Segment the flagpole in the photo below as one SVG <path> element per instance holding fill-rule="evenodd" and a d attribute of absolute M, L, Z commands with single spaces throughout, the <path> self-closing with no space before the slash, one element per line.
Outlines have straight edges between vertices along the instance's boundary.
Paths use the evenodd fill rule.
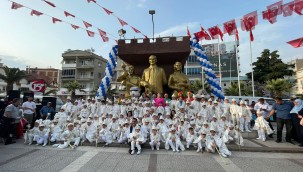
<path fill-rule="evenodd" d="M 253 97 L 255 97 L 254 84 L 254 77 L 253 66 L 252 62 L 253 64 L 252 55 L 252 48 L 251 39 L 250 41 L 250 50 L 251 62 L 251 66 L 252 74 L 251 72 L 252 83 L 252 87 Z"/>
<path fill-rule="evenodd" d="M 236 56 L 237 70 L 238 84 L 239 92 L 239 96 L 241 96 L 241 88 L 240 84 L 239 69 L 239 63 L 238 54 L 237 43 L 237 39 L 235 34 L 235 46 Z"/>
<path fill-rule="evenodd" d="M 221 88 L 221 65 L 220 52 L 220 40 L 219 40 L 221 37 L 222 36 L 218 35 L 218 57 L 219 61 L 218 59 L 219 63 L 219 75 L 220 79 L 219 77 L 219 84 Z"/>
<path fill-rule="evenodd" d="M 201 66 L 201 74 L 202 86 L 203 92 L 205 88 L 204 85 L 204 75 L 203 66 Z M 202 48 L 202 39 L 200 44 L 201 46 Z"/>

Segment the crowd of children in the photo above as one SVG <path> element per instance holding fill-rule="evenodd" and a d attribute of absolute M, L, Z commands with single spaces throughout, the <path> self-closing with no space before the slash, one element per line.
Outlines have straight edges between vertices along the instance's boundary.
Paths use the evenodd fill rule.
<path fill-rule="evenodd" d="M 252 116 L 251 112 L 245 101 L 236 102 L 233 98 L 230 104 L 228 98 L 223 101 L 219 99 L 215 101 L 213 97 L 206 99 L 203 95 L 195 94 L 192 99 L 184 99 L 173 95 L 171 100 L 168 98 L 161 98 L 161 94 L 153 100 L 147 97 L 132 98 L 128 99 L 103 100 L 97 99 L 77 100 L 73 103 L 68 99 L 66 103 L 61 108 L 60 112 L 56 113 L 52 121 L 49 116 L 44 120 L 36 120 L 33 128 L 28 127 L 25 137 L 25 144 L 32 144 L 35 140 L 38 145 L 46 146 L 51 142 L 53 147 L 62 148 L 72 147 L 73 149 L 83 142 L 111 144 L 111 143 L 130 144 L 132 155 L 137 149 L 137 154 L 141 154 L 141 145 L 145 143 L 149 144 L 152 150 L 159 150 L 161 145 L 166 149 L 178 152 L 193 147 L 199 152 L 207 151 L 212 153 L 219 152 L 223 157 L 227 157 L 232 154 L 224 144 L 233 143 L 243 146 L 243 139 L 240 132 L 251 132 L 250 123 Z M 259 139 L 266 140 L 265 133 L 272 133 L 267 123 L 262 116 L 262 111 L 258 110 L 257 113 L 258 117 L 254 128 L 258 131 Z M 134 118 L 137 121 L 136 126 L 132 127 Z"/>

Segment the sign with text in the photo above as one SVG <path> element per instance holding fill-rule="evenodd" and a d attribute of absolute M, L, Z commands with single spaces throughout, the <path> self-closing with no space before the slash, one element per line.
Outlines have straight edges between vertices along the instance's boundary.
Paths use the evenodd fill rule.
<path fill-rule="evenodd" d="M 29 87 L 30 91 L 37 92 L 44 92 L 46 88 L 46 86 L 44 80 L 34 80 L 30 82 Z"/>

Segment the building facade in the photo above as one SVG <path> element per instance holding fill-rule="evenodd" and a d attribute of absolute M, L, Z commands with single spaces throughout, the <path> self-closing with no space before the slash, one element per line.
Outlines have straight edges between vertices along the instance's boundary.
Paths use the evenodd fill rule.
<path fill-rule="evenodd" d="M 79 82 L 81 86 L 81 90 L 83 90 L 86 92 L 82 95 L 95 95 L 97 89 L 100 84 L 101 80 L 104 76 L 105 69 L 107 61 L 106 59 L 105 59 L 101 56 L 95 54 L 91 51 L 87 50 L 84 51 L 80 50 L 68 50 L 62 54 L 63 59 L 62 63 L 61 80 L 61 87 L 66 83 L 70 82 L 71 81 L 75 81 L 75 80 Z M 79 91 L 75 93 L 79 93 Z"/>
<path fill-rule="evenodd" d="M 300 59 L 298 59 L 292 60 L 286 63 L 288 64 L 290 69 L 294 71 L 293 76 L 285 76 L 285 80 L 286 78 L 289 82 L 294 84 L 290 91 L 288 96 L 291 97 L 296 97 L 298 95 L 303 95 L 303 57 Z"/>

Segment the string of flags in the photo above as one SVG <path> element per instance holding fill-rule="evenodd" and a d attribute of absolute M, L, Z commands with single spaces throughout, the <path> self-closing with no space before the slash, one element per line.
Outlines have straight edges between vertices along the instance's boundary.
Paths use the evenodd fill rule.
<path fill-rule="evenodd" d="M 117 38 L 114 36 L 101 29 L 96 27 L 98 31 L 98 33 L 92 32 L 94 31 L 88 30 L 90 27 L 94 27 L 93 25 L 84 20 L 82 20 L 84 25 L 84 27 L 79 26 L 68 22 L 58 18 L 52 16 L 39 11 L 23 5 L 10 0 L 9 1 L 13 3 L 12 4 L 11 9 L 15 9 L 16 10 L 23 7 L 28 9 L 32 11 L 31 12 L 30 15 L 33 16 L 42 16 L 42 15 L 50 17 L 52 19 L 52 23 L 56 24 L 57 23 L 59 22 L 69 24 L 73 29 L 78 30 L 76 29 L 81 29 L 86 31 L 88 36 L 90 37 L 94 37 L 97 34 L 102 38 L 103 42 L 108 42 L 109 40 L 109 36 L 113 37 L 115 38 L 110 38 L 116 41 Z M 71 17 L 76 18 L 76 16 L 66 11 L 64 11 L 65 16 L 67 17 Z M 46 0 L 41 0 L 43 1 L 52 7 L 57 7 L 56 5 L 51 2 Z"/>
<path fill-rule="evenodd" d="M 294 0 L 290 2 L 283 4 L 283 0 L 281 0 L 277 2 L 268 6 L 266 10 L 262 11 L 261 15 L 263 20 L 267 20 L 269 23 L 273 24 L 277 22 L 277 16 L 282 15 L 285 17 L 291 16 L 294 12 L 295 13 L 299 15 L 303 15 L 302 11 L 303 9 L 303 0 Z M 204 39 L 206 40 L 217 39 L 221 39 L 223 42 L 223 37 L 226 33 L 230 36 L 235 34 L 235 38 L 238 42 L 239 38 L 237 27 L 236 20 L 237 19 L 234 19 L 227 22 L 223 23 L 223 26 L 224 32 L 222 32 L 219 26 L 220 25 L 214 26 L 206 30 L 201 26 L 201 30 L 198 32 L 194 33 L 195 38 L 199 41 Z M 258 14 L 257 10 L 252 12 L 245 15 L 240 19 L 241 29 L 243 31 L 249 32 L 250 36 L 250 41 L 253 42 L 254 40 L 254 36 L 252 31 L 253 31 L 258 24 Z M 191 37 L 191 36 L 190 32 L 187 26 L 187 35 Z"/>
<path fill-rule="evenodd" d="M 289 44 L 293 47 L 296 48 L 302 47 L 303 45 L 303 37 L 287 42 Z"/>
<path fill-rule="evenodd" d="M 126 22 L 117 16 L 118 15 L 113 14 L 115 13 L 102 6 L 98 3 L 97 4 L 97 0 L 87 0 L 88 3 L 92 2 L 96 4 L 98 6 L 102 8 L 107 15 L 111 15 L 117 18 L 117 19 L 121 25 L 123 28 L 123 26 L 127 26 L 131 27 L 132 30 L 136 33 L 142 34 L 144 37 L 145 38 L 149 38 L 139 30 L 134 27 L 130 25 Z"/>

